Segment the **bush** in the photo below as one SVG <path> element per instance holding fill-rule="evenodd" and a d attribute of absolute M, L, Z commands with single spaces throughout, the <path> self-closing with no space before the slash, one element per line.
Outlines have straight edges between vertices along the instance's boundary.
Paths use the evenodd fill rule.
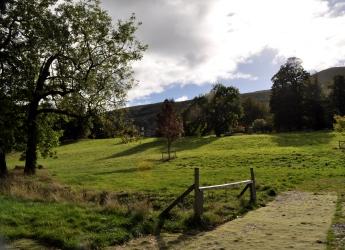
<path fill-rule="evenodd" d="M 124 144 L 131 143 L 129 142 L 134 142 L 140 140 L 141 136 L 139 131 L 135 125 L 128 125 L 128 127 L 124 128 L 121 133 L 121 142 Z"/>
<path fill-rule="evenodd" d="M 257 119 L 253 121 L 252 127 L 254 132 L 264 132 L 267 124 L 265 120 L 263 119 Z"/>
<path fill-rule="evenodd" d="M 252 123 L 252 127 L 251 128 L 253 132 L 271 132 L 272 130 L 272 124 L 264 119 L 257 119 Z"/>
<path fill-rule="evenodd" d="M 345 133 L 345 116 L 343 116 L 335 115 L 334 117 L 335 123 L 333 124 L 334 130 L 338 132 Z"/>

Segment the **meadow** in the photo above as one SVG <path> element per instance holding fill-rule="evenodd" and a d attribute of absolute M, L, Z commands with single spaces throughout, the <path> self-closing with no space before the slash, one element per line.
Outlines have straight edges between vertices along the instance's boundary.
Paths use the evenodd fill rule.
<path fill-rule="evenodd" d="M 218 138 L 214 137 L 182 138 L 175 143 L 178 158 L 168 161 L 161 161 L 161 152 L 165 146 L 163 139 L 149 138 L 127 144 L 121 144 L 120 139 L 85 140 L 60 146 L 57 150 L 57 158 L 39 159 L 39 164 L 43 166 L 36 177 L 22 177 L 20 168 L 24 163 L 19 161 L 19 154 L 8 155 L 8 163 L 13 175 L 7 184 L 2 185 L 0 199 L 0 234 L 10 241 L 23 238 L 35 240 L 45 245 L 60 247 L 67 249 L 97 248 L 121 243 L 131 238 L 154 232 L 158 214 L 178 195 L 193 183 L 193 168 L 200 167 L 201 185 L 212 185 L 248 179 L 250 166 L 254 168 L 257 182 L 258 200 L 254 207 L 248 203 L 248 193 L 242 200 L 235 197 L 242 189 L 213 191 L 206 194 L 203 230 L 208 229 L 238 216 L 253 208 L 263 206 L 277 194 L 289 190 L 297 190 L 317 192 L 343 192 L 345 176 L 345 152 L 338 149 L 338 142 L 342 137 L 339 133 L 326 132 L 309 132 L 270 134 L 238 135 Z M 196 227 L 192 219 L 192 197 L 190 196 L 177 208 L 173 209 L 171 216 L 162 230 L 170 232 L 184 232 Z"/>

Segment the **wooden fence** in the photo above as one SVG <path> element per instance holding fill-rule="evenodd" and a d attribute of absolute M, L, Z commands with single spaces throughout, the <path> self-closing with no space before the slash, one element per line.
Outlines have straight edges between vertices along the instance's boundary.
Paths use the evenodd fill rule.
<path fill-rule="evenodd" d="M 194 215 L 196 219 L 200 219 L 203 213 L 204 197 L 204 192 L 211 190 L 220 189 L 227 189 L 237 187 L 241 185 L 245 185 L 244 189 L 241 192 L 237 197 L 241 197 L 249 187 L 250 191 L 250 201 L 254 203 L 256 202 L 256 198 L 255 177 L 253 168 L 250 168 L 250 172 L 251 178 L 247 180 L 230 183 L 223 184 L 219 185 L 207 186 L 200 186 L 200 175 L 199 168 L 194 168 L 194 183 L 184 192 L 178 197 L 159 215 L 160 219 L 165 219 L 173 207 L 175 207 L 178 203 L 182 202 L 184 198 L 194 190 L 194 202 L 193 206 L 194 210 Z"/>

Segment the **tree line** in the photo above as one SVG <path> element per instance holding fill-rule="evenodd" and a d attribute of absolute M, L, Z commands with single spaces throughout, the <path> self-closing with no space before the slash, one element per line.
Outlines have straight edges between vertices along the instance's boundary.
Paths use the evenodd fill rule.
<path fill-rule="evenodd" d="M 209 94 L 204 95 L 194 98 L 186 111 L 182 113 L 185 135 L 205 135 L 213 133 L 217 136 L 231 132 L 282 131 L 316 130 L 327 129 L 332 129 L 335 115 L 341 116 L 345 116 L 345 80 L 343 75 L 338 75 L 334 76 L 333 83 L 329 86 L 319 82 L 317 76 L 313 76 L 303 68 L 301 59 L 293 57 L 289 59 L 272 78 L 272 83 L 269 106 L 249 97 L 241 100 L 237 89 L 233 87 L 226 87 L 220 84 L 215 85 Z"/>

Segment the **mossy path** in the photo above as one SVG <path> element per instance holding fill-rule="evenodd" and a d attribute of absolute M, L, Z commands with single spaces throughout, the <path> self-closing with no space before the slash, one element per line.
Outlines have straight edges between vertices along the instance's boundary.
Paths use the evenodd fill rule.
<path fill-rule="evenodd" d="M 230 222 L 226 223 L 211 231 L 198 234 L 193 236 L 177 235 L 160 235 L 162 236 L 135 240 L 122 247 L 118 247 L 118 249 L 206 249 L 210 250 L 217 249 L 254 249 L 258 250 L 263 249 L 267 250 L 272 249 L 326 249 L 327 233 L 330 228 L 335 209 L 337 198 L 336 194 L 316 194 L 305 192 L 293 192 L 289 191 L 280 195 L 272 202 L 266 206 L 250 212 L 243 217 Z"/>

